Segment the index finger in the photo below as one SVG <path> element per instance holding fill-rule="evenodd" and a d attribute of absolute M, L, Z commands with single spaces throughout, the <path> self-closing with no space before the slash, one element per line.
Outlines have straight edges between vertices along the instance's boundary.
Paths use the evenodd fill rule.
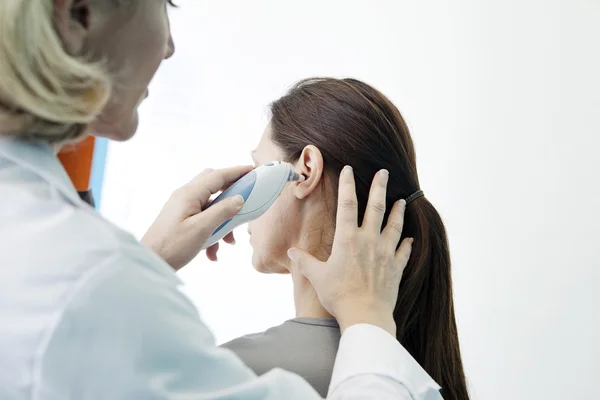
<path fill-rule="evenodd" d="M 215 170 L 206 171 L 198 175 L 186 185 L 192 197 L 201 202 L 202 206 L 204 207 L 208 201 L 211 195 L 223 190 L 225 186 L 230 185 L 254 169 L 253 166 L 245 165 L 247 166 L 239 166 Z"/>
<path fill-rule="evenodd" d="M 358 228 L 358 206 L 355 182 L 353 171 L 350 166 L 346 166 L 342 171 L 339 182 L 338 197 L 338 205 L 336 221 L 336 235 L 339 231 L 343 233 L 353 229 Z"/>

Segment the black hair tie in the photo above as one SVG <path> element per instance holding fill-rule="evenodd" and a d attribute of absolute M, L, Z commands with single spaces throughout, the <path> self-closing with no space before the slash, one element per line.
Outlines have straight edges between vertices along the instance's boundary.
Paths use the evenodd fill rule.
<path fill-rule="evenodd" d="M 410 203 L 419 198 L 424 196 L 424 194 L 423 190 L 418 190 L 407 198 L 406 201 L 406 205 L 410 204 Z"/>

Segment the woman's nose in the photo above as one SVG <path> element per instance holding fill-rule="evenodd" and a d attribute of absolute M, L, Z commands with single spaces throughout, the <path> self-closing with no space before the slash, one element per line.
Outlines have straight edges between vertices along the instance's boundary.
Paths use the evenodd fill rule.
<path fill-rule="evenodd" d="M 173 38 L 171 34 L 169 36 L 167 50 L 165 56 L 165 60 L 170 58 L 174 55 L 175 51 L 175 46 Z"/>

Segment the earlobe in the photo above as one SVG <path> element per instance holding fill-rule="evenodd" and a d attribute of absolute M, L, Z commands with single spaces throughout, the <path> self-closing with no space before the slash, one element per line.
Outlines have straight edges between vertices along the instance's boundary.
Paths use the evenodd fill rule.
<path fill-rule="evenodd" d="M 55 8 L 55 24 L 58 33 L 63 43 L 66 52 L 72 55 L 79 55 L 82 50 L 89 31 L 91 17 L 91 13 L 88 0 L 54 0 Z"/>
<path fill-rule="evenodd" d="M 323 159 L 322 154 L 318 148 L 312 145 L 310 145 L 305 147 L 296 164 L 296 171 L 305 177 L 304 181 L 296 183 L 294 190 L 295 196 L 299 199 L 304 199 L 310 195 L 319 185 L 323 176 Z"/>

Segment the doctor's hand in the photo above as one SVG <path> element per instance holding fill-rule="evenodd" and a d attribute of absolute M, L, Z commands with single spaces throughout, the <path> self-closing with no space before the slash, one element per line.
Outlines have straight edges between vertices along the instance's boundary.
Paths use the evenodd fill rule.
<path fill-rule="evenodd" d="M 387 171 L 381 171 L 376 174 L 372 184 L 362 226 L 358 226 L 358 208 L 354 177 L 351 167 L 346 167 L 341 173 L 339 187 L 336 229 L 331 255 L 327 261 L 322 262 L 301 249 L 290 249 L 288 254 L 296 268 L 310 280 L 322 304 L 338 321 L 342 332 L 349 326 L 360 323 L 366 323 L 381 327 L 396 337 L 396 328 L 393 315 L 403 271 L 409 260 L 413 240 L 409 238 L 403 240 L 401 246 L 397 249 L 402 234 L 405 206 L 405 200 L 399 200 L 393 207 L 386 226 L 382 232 L 381 228 L 384 217 L 387 182 L 389 175 Z"/>
<path fill-rule="evenodd" d="M 252 170 L 253 166 L 241 166 L 224 169 L 216 170 L 209 169 L 200 174 L 187 184 L 175 191 L 165 205 L 155 221 L 141 240 L 141 242 L 152 249 L 177 271 L 198 255 L 201 247 L 221 224 L 233 217 L 243 206 L 243 198 L 232 198 L 218 203 L 204 211 L 212 195 L 226 188 L 241 177 Z M 209 259 L 215 261 L 218 249 L 218 242 L 206 250 Z M 232 232 L 222 240 L 231 244 L 235 242 Z"/>

